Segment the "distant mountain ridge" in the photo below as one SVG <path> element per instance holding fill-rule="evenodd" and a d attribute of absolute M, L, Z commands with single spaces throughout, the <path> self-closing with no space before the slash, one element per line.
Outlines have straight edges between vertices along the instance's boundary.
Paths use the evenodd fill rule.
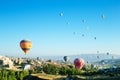
<path fill-rule="evenodd" d="M 69 55 L 64 55 L 67 56 L 71 59 L 69 60 L 73 62 L 74 59 L 77 58 L 83 58 L 85 61 L 92 62 L 100 61 L 106 59 L 120 59 L 120 55 L 116 54 L 110 54 L 108 55 L 104 53 L 100 53 L 96 54 L 83 54 Z M 65 56 L 47 56 L 43 58 L 49 59 L 56 60 L 63 60 L 63 57 Z M 98 57 L 99 55 L 99 59 Z"/>
<path fill-rule="evenodd" d="M 99 53 L 97 54 L 79 54 L 76 56 L 77 55 L 73 56 L 74 58 L 76 57 L 81 58 L 82 58 L 86 61 L 93 62 L 100 61 L 106 59 L 119 59 L 120 57 L 120 55 L 114 54 L 109 54 L 109 55 L 102 53 L 101 54 Z M 69 56 L 71 57 L 73 57 L 71 56 Z"/>

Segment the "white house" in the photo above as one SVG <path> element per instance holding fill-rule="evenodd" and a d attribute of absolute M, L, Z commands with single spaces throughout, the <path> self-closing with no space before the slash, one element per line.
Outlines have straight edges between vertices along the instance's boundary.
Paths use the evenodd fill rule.
<path fill-rule="evenodd" d="M 26 64 L 25 66 L 24 64 L 23 70 L 30 70 L 31 69 L 31 65 L 30 64 Z"/>

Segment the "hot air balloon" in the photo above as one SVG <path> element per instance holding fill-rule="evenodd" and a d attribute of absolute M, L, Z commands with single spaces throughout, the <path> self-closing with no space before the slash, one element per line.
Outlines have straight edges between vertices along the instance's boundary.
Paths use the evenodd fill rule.
<path fill-rule="evenodd" d="M 63 13 L 58 14 L 61 16 L 63 16 Z"/>
<path fill-rule="evenodd" d="M 88 61 L 85 63 L 90 63 Z"/>
<path fill-rule="evenodd" d="M 63 58 L 66 63 L 69 59 L 69 57 L 68 56 L 64 56 Z"/>
<path fill-rule="evenodd" d="M 99 51 L 96 52 L 99 53 Z"/>
<path fill-rule="evenodd" d="M 96 40 L 96 37 L 93 38 Z"/>
<path fill-rule="evenodd" d="M 38 57 L 35 59 L 39 60 L 41 58 Z"/>
<path fill-rule="evenodd" d="M 109 52 L 107 52 L 107 55 L 109 55 Z"/>
<path fill-rule="evenodd" d="M 103 15 L 101 15 L 101 18 L 104 19 L 106 17 Z"/>
<path fill-rule="evenodd" d="M 75 33 L 77 32 L 73 32 L 73 35 L 77 34 Z"/>
<path fill-rule="evenodd" d="M 84 34 L 82 34 L 82 37 L 84 37 Z"/>
<path fill-rule="evenodd" d="M 103 64 L 105 64 L 105 60 L 101 60 L 101 64 L 105 65 Z"/>
<path fill-rule="evenodd" d="M 67 22 L 68 25 L 71 23 Z"/>
<path fill-rule="evenodd" d="M 114 56 L 112 56 L 112 59 L 114 59 Z"/>
<path fill-rule="evenodd" d="M 85 64 L 84 60 L 81 58 L 77 58 L 74 60 L 74 64 L 77 69 L 81 69 Z"/>
<path fill-rule="evenodd" d="M 99 59 L 99 56 L 96 57 Z"/>
<path fill-rule="evenodd" d="M 32 42 L 28 40 L 23 40 L 20 42 L 20 46 L 22 50 L 23 50 L 25 54 L 27 54 L 32 46 Z"/>
<path fill-rule="evenodd" d="M 85 21 L 83 18 L 82 22 L 84 23 Z"/>

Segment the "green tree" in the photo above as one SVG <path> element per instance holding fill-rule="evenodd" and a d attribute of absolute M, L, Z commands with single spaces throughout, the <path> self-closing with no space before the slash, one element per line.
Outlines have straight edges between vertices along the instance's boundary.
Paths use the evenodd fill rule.
<path fill-rule="evenodd" d="M 18 80 L 16 78 L 15 71 L 11 70 L 10 70 L 8 74 L 8 80 Z"/>
<path fill-rule="evenodd" d="M 8 80 L 17 80 L 15 76 L 9 75 L 7 79 Z"/>
<path fill-rule="evenodd" d="M 24 75 L 23 75 L 22 71 L 19 75 L 19 79 L 22 80 L 23 80 Z"/>
<path fill-rule="evenodd" d="M 17 79 L 21 78 L 20 77 L 20 71 L 17 71 L 15 74 Z"/>
<path fill-rule="evenodd" d="M 68 70 L 68 67 L 61 67 L 59 70 L 59 74 L 64 75 L 66 75 Z"/>
<path fill-rule="evenodd" d="M 7 70 L 6 69 L 2 69 L 0 76 L 1 76 L 0 79 L 1 80 L 7 80 Z"/>
<path fill-rule="evenodd" d="M 19 72 L 18 71 L 17 76 L 19 80 L 23 80 L 24 77 L 28 75 L 29 75 L 29 71 L 28 70 L 24 70 Z"/>
<path fill-rule="evenodd" d="M 34 68 L 34 73 L 42 73 L 42 68 L 41 67 L 38 67 Z M 31 72 L 30 71 L 30 73 L 31 73 Z"/>
<path fill-rule="evenodd" d="M 45 65 L 43 67 L 43 71 L 48 74 L 54 74 L 54 75 L 58 73 L 58 69 L 59 70 L 57 66 L 50 64 Z"/>

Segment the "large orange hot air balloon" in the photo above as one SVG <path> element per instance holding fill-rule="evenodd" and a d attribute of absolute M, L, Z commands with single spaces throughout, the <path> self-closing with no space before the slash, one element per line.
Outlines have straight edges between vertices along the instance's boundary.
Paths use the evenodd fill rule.
<path fill-rule="evenodd" d="M 81 69 L 85 64 L 84 60 L 81 58 L 77 58 L 74 60 L 74 64 L 77 69 Z"/>
<path fill-rule="evenodd" d="M 22 50 L 23 50 L 25 54 L 27 54 L 32 46 L 32 42 L 28 40 L 23 40 L 20 42 L 20 46 Z"/>

